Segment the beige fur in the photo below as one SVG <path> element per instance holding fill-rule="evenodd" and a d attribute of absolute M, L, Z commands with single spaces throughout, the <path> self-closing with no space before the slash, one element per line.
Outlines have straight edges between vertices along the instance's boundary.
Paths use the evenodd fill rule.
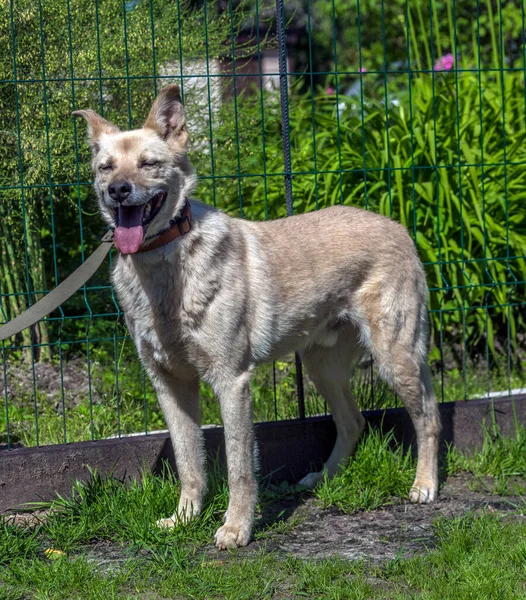
<path fill-rule="evenodd" d="M 209 382 L 219 399 L 225 431 L 230 499 L 223 526 L 215 534 L 219 549 L 246 545 L 251 537 L 257 488 L 254 476 L 254 441 L 251 414 L 250 376 L 255 365 L 298 349 L 309 375 L 331 408 L 339 435 L 325 468 L 330 476 L 349 458 L 363 429 L 365 422 L 350 393 L 349 381 L 354 363 L 364 351 L 371 352 L 381 374 L 405 403 L 416 429 L 419 452 L 417 473 L 410 497 L 414 502 L 431 502 L 437 495 L 437 451 L 439 419 L 426 361 L 428 336 L 425 275 L 410 238 L 402 226 L 386 218 L 355 208 L 339 206 L 278 221 L 255 223 L 233 218 L 192 200 L 193 225 L 189 233 L 154 251 L 119 256 L 112 278 L 136 347 L 156 390 L 172 439 L 183 492 L 175 516 L 161 523 L 171 525 L 177 517 L 187 519 L 200 512 L 206 487 L 203 444 L 198 405 L 199 378 Z M 146 203 L 160 188 L 168 193 L 162 209 L 146 229 L 145 240 L 154 236 L 183 210 L 185 200 L 196 183 L 186 154 L 187 132 L 177 86 L 167 86 L 156 99 L 143 129 L 123 133 L 90 110 L 78 113 L 87 119 L 101 213 L 112 226 L 116 203 L 108 194 L 108 185 L 125 178 L 134 188 L 125 205 Z M 313 487 L 323 472 L 308 474 L 301 482 Z"/>

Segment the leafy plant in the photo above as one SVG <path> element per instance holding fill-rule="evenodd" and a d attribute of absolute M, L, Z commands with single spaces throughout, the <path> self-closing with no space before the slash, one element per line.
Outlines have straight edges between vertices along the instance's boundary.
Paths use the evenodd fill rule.
<path fill-rule="evenodd" d="M 525 147 L 524 88 L 521 76 L 508 72 L 502 82 L 493 75 L 449 72 L 417 77 L 405 91 L 399 79 L 392 81 L 391 94 L 381 100 L 382 87 L 360 107 L 354 98 L 340 97 L 338 105 L 326 94 L 292 96 L 290 110 L 293 180 L 294 211 L 304 212 L 339 203 L 351 204 L 374 210 L 400 221 L 411 232 L 428 272 L 435 345 L 452 349 L 460 365 L 470 359 L 485 358 L 488 349 L 496 361 L 502 352 L 510 355 L 517 346 L 517 332 L 524 323 L 521 311 L 509 308 L 525 302 L 524 291 L 520 283 L 526 279 L 526 218 L 523 211 L 526 152 Z M 220 149 L 212 166 L 209 154 L 197 153 L 194 157 L 200 173 L 207 174 L 212 167 L 216 180 L 203 180 L 199 194 L 211 203 L 213 197 L 220 197 L 219 207 L 251 219 L 285 217 L 281 133 L 275 115 L 278 109 L 275 95 L 243 97 L 238 106 L 238 138 L 233 135 L 234 124 L 225 116 L 219 117 L 214 142 Z M 236 160 L 240 177 L 231 180 L 221 179 Z M 213 189 L 221 180 L 221 195 Z"/>
<path fill-rule="evenodd" d="M 109 0 L 93 4 L 80 0 L 36 2 L 17 0 L 0 3 L 0 40 L 4 49 L 0 58 L 0 183 L 2 190 L 0 209 L 0 273 L 4 300 L 0 307 L 2 321 L 12 318 L 70 273 L 97 244 L 104 230 L 91 190 L 90 154 L 84 139 L 84 127 L 75 123 L 70 113 L 77 108 L 93 108 L 120 126 L 132 127 L 141 125 L 157 89 L 169 79 L 188 84 L 188 73 L 205 67 L 206 62 L 224 54 L 224 39 L 229 35 L 235 36 L 239 25 L 237 14 L 218 13 L 217 5 L 195 8 L 188 3 L 163 0 L 124 3 L 118 0 Z M 111 314 L 116 312 L 112 297 L 80 294 L 67 304 L 71 313 Z M 32 357 L 51 359 L 47 322 L 43 322 L 34 331 L 35 342 Z M 87 323 L 73 320 L 53 321 L 53 336 L 84 333 Z M 206 120 L 208 109 L 198 97 L 187 94 L 186 105 Z M 108 283 L 105 272 L 91 281 L 92 286 Z M 31 344 L 30 331 L 21 334 L 24 346 Z M 242 58 L 246 44 L 235 44 L 235 50 Z M 207 44 L 202 43 L 206 29 Z"/>

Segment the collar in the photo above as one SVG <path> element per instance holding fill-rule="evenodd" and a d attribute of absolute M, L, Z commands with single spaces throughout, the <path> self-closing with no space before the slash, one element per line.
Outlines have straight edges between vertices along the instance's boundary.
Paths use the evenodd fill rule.
<path fill-rule="evenodd" d="M 162 231 L 150 242 L 138 250 L 137 253 L 147 252 L 165 245 L 177 238 L 189 232 L 192 225 L 191 207 L 188 198 L 186 198 L 184 210 L 179 217 L 171 220 L 168 228 Z"/>

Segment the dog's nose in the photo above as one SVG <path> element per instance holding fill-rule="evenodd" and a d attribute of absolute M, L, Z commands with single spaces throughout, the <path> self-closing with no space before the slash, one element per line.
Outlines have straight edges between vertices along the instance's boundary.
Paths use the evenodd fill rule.
<path fill-rule="evenodd" d="M 124 202 L 131 193 L 132 191 L 132 187 L 130 183 L 126 181 L 119 181 L 111 184 L 108 188 L 108 193 L 110 197 L 114 200 L 118 202 Z"/>

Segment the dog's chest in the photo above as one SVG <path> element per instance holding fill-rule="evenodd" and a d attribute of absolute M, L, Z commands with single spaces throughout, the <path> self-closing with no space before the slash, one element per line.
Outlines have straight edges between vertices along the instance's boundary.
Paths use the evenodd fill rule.
<path fill-rule="evenodd" d="M 118 263 L 113 275 L 113 279 L 120 305 L 124 312 L 127 325 L 142 360 L 151 366 L 161 366 L 172 371 L 185 361 L 185 349 L 182 340 L 182 321 L 181 317 L 182 295 L 177 269 L 165 266 L 147 267 L 136 269 L 131 262 L 122 260 Z"/>

